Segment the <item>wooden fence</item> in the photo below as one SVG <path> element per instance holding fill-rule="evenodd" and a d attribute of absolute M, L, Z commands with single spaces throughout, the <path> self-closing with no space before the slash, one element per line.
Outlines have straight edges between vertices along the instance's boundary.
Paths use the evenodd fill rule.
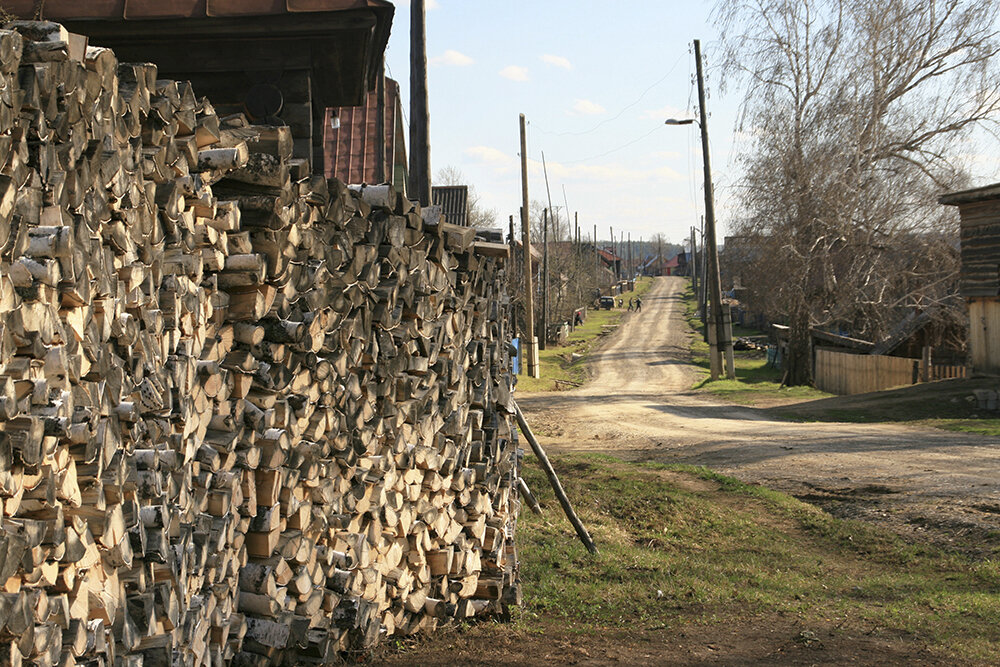
<path fill-rule="evenodd" d="M 816 352 L 815 387 L 827 392 L 840 395 L 871 392 L 915 383 L 925 377 L 920 360 L 879 355 L 853 354 L 818 348 Z M 926 376 L 929 381 L 968 377 L 967 366 L 932 364 Z"/>
<path fill-rule="evenodd" d="M 931 365 L 928 380 L 933 381 L 946 379 L 963 378 L 968 377 L 968 367 L 955 365 Z"/>
<path fill-rule="evenodd" d="M 820 390 L 839 395 L 865 393 L 914 383 L 919 366 L 919 360 L 889 356 L 845 353 L 820 348 L 816 350 L 815 384 Z"/>

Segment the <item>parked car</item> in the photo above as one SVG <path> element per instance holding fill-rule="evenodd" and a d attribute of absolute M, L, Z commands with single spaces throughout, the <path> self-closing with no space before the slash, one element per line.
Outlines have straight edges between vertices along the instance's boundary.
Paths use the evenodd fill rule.
<path fill-rule="evenodd" d="M 604 309 L 609 310 L 613 309 L 615 305 L 615 301 L 614 297 L 608 296 L 601 296 L 599 302 L 599 307 Z"/>

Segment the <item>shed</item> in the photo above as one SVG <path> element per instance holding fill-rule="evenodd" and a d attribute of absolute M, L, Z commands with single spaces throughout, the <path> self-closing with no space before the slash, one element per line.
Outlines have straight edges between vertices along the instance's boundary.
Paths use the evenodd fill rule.
<path fill-rule="evenodd" d="M 8 0 L 3 7 L 16 16 L 32 17 L 41 6 L 43 19 L 62 22 L 70 31 L 88 36 L 92 43 L 112 48 L 121 61 L 155 62 L 162 77 L 190 81 L 197 96 L 207 96 L 220 113 L 244 111 L 256 122 L 277 122 L 289 125 L 295 140 L 293 156 L 309 160 L 314 171 L 322 171 L 323 127 L 327 107 L 362 105 L 380 76 L 395 7 L 386 0 L 86 0 Z"/>
<path fill-rule="evenodd" d="M 960 214 L 961 239 L 960 295 L 966 299 L 970 320 L 968 348 L 973 372 L 1000 375 L 1000 183 L 983 187 L 946 194 L 939 198 L 940 204 L 957 206 Z"/>

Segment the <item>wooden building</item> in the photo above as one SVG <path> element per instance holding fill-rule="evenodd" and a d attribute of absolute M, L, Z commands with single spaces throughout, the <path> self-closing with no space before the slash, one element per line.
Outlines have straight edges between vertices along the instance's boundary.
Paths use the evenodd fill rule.
<path fill-rule="evenodd" d="M 961 259 L 960 292 L 967 302 L 970 321 L 968 348 L 972 371 L 979 374 L 1000 374 L 1000 183 L 989 186 L 947 194 L 938 199 L 941 204 L 958 206 L 961 222 Z"/>
<path fill-rule="evenodd" d="M 190 81 L 198 95 L 208 96 L 220 115 L 242 111 L 255 123 L 288 125 L 295 139 L 293 157 L 306 161 L 312 171 L 323 172 L 324 124 L 328 119 L 326 108 L 365 105 L 367 92 L 373 91 L 382 72 L 383 57 L 394 13 L 394 5 L 386 0 L 86 0 L 7 0 L 3 8 L 18 17 L 33 17 L 40 6 L 43 19 L 62 23 L 72 32 L 88 36 L 92 43 L 113 49 L 120 62 L 156 62 L 160 78 Z"/>

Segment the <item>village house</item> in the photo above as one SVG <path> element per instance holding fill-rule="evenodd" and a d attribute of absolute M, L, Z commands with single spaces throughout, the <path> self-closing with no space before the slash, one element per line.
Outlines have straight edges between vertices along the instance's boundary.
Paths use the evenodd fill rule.
<path fill-rule="evenodd" d="M 970 323 L 968 344 L 970 361 L 974 374 L 1000 374 L 1000 183 L 983 187 L 947 194 L 939 199 L 940 204 L 958 206 L 961 223 L 961 256 L 960 293 L 967 303 Z"/>

